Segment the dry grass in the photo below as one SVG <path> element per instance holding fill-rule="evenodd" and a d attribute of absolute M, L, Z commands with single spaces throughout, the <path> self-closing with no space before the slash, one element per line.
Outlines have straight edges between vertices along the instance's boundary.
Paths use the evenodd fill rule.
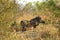
<path fill-rule="evenodd" d="M 0 34 L 0 40 L 60 40 L 59 31 L 58 33 L 58 28 L 56 28 L 52 23 L 49 23 L 45 24 L 39 24 L 39 26 L 37 26 L 37 28 L 33 30 L 28 30 L 24 32 L 18 31 L 20 32 L 5 32 L 1 31 Z M 46 21 L 52 19 L 51 17 L 50 19 L 51 15 L 47 17 L 47 16 L 43 14 L 35 15 L 34 16 L 29 14 L 25 14 L 22 16 L 17 16 L 16 20 L 17 24 L 20 24 L 20 21 L 23 20 L 29 20 L 37 16 L 43 17 L 41 18 L 44 20 L 47 22 L 48 22 L 50 21 Z M 52 21 L 53 21 L 54 20 L 52 20 Z M 46 20 L 45 20 L 45 19 L 46 19 Z"/>

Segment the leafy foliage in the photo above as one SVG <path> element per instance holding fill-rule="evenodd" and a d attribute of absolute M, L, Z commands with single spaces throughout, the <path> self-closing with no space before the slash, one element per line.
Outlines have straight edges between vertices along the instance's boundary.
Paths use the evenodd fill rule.
<path fill-rule="evenodd" d="M 16 13 L 18 12 L 17 8 L 18 10 L 18 5 L 14 2 L 16 1 L 10 2 L 10 0 L 0 0 L 0 10 L 1 8 L 0 13 L 0 27 L 5 28 L 2 30 L 6 29 L 4 30 L 8 29 L 8 28 L 12 22 L 14 19 L 15 21 Z"/>

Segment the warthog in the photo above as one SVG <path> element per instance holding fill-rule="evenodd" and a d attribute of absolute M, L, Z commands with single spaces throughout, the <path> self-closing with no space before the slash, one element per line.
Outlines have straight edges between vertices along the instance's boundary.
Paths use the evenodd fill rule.
<path fill-rule="evenodd" d="M 39 17 L 36 17 L 30 20 L 31 21 L 23 20 L 21 21 L 22 31 L 26 31 L 27 28 L 31 27 L 36 28 L 39 24 L 40 23 L 44 23 L 46 22 L 42 20 L 41 17 L 37 16 Z"/>

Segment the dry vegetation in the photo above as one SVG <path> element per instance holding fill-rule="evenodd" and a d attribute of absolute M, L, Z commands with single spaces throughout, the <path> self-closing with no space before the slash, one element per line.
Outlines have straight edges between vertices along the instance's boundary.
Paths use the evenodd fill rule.
<path fill-rule="evenodd" d="M 45 15 L 43 16 L 43 14 L 39 15 L 41 18 L 46 21 L 46 24 L 39 24 L 39 26 L 37 26 L 37 28 L 33 30 L 28 30 L 26 32 L 21 32 L 21 30 L 19 29 L 18 30 L 20 30 L 19 32 L 4 32 L 2 28 L 0 32 L 0 40 L 60 40 L 60 36 L 59 36 L 59 27 L 58 24 L 55 23 L 52 23 L 52 22 L 57 22 L 58 20 L 55 17 L 53 21 L 52 18 L 49 18 L 50 16 L 47 16 Z M 18 26 L 17 26 L 18 28 L 21 27 L 19 26 L 20 24 L 19 24 L 21 20 L 25 19 L 25 20 L 29 20 L 35 17 L 38 16 L 38 15 L 35 15 L 35 16 L 31 15 L 31 14 L 28 14 L 27 15 L 25 14 L 23 16 L 18 16 L 16 20 Z M 49 22 L 48 20 L 50 20 Z M 43 17 L 42 16 L 43 16 Z M 46 16 L 46 17 L 45 16 Z M 56 19 L 56 20 L 55 19 Z M 51 22 L 51 23 L 50 23 Z M 55 24 L 55 25 L 54 25 Z"/>
<path fill-rule="evenodd" d="M 24 10 L 24 11 L 19 10 L 18 12 L 14 11 L 13 10 L 17 10 L 14 7 L 11 8 L 8 6 L 9 8 L 8 9 L 7 8 L 5 9 L 6 11 L 3 10 L 2 11 L 0 10 L 0 40 L 60 40 L 60 16 L 59 16 L 60 15 L 60 9 L 56 8 L 56 10 L 55 10 L 55 7 L 53 6 L 51 7 L 51 5 L 49 6 L 48 5 L 44 4 L 45 6 L 42 5 L 42 7 L 41 7 L 43 9 L 39 10 L 40 11 L 36 10 L 32 12 L 32 11 L 28 12 Z M 28 30 L 24 32 L 21 32 L 21 26 L 20 26 L 20 22 L 21 20 L 29 20 L 37 16 L 39 16 L 42 18 L 42 20 L 45 20 L 46 23 L 45 24 L 42 24 L 40 23 L 35 29 L 32 30 Z M 15 29 L 14 30 L 16 30 L 17 28 L 18 32 L 12 32 L 12 30 L 10 28 L 12 23 L 16 22 L 15 25 L 13 28 L 15 27 Z M 39 5 L 37 7 L 40 7 Z M 38 3 L 36 5 L 39 4 Z M 37 13 L 36 11 L 38 11 Z M 13 8 L 13 10 L 12 9 Z M 54 8 L 52 9 L 52 8 Z M 1 3 L 0 3 L 1 4 Z M 15 5 L 16 5 L 16 4 Z M 7 10 L 6 9 L 7 9 Z"/>

